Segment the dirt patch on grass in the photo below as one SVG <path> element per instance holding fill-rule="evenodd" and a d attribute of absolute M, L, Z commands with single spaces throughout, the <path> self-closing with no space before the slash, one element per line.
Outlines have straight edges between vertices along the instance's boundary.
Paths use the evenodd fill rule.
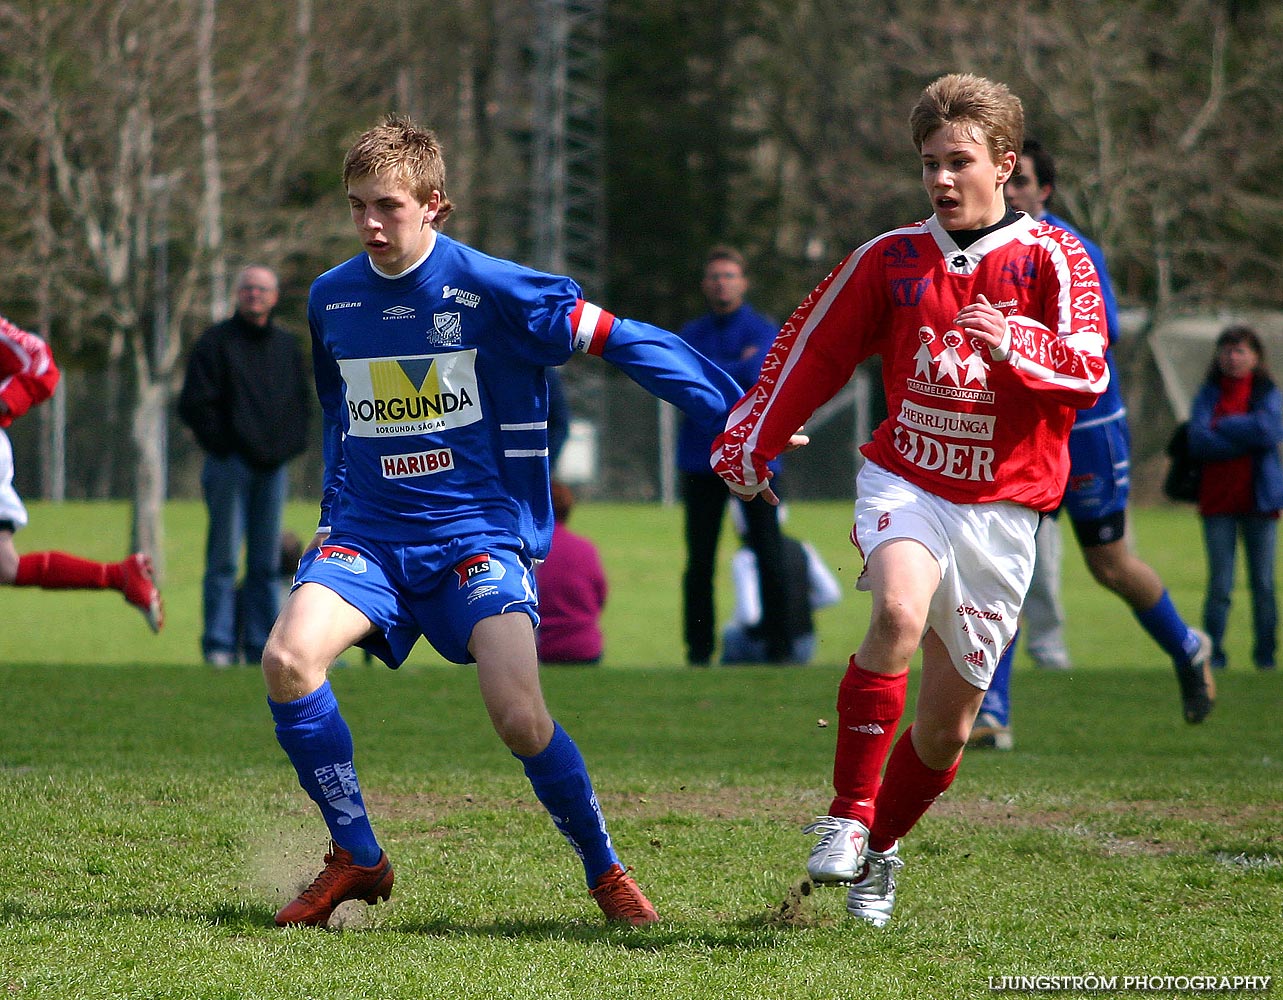
<path fill-rule="evenodd" d="M 933 807 L 930 816 L 937 820 L 955 820 L 965 824 L 996 824 L 1081 836 L 1109 854 L 1171 854 L 1200 849 L 1197 842 L 1170 835 L 1172 822 L 1222 828 L 1228 836 L 1251 830 L 1269 826 L 1277 811 L 1262 805 L 1223 805 L 1170 800 L 1086 800 L 1053 807 L 983 798 L 957 799 L 946 796 Z M 800 825 L 828 810 L 828 791 L 816 788 L 792 796 L 736 786 L 680 786 L 643 792 L 598 792 L 607 819 L 657 820 L 670 815 L 691 815 L 706 819 L 730 821 L 768 820 Z M 421 835 L 445 837 L 447 832 L 432 827 L 434 820 L 473 810 L 485 812 L 543 812 L 534 796 L 473 794 L 446 795 L 429 793 L 399 794 L 366 794 L 373 814 L 389 820 L 413 820 L 421 825 Z M 1115 832 L 1120 825 L 1133 831 L 1147 827 L 1169 830 L 1167 834 L 1148 837 Z M 1266 839 L 1283 844 L 1283 835 Z"/>
<path fill-rule="evenodd" d="M 598 789 L 598 799 L 607 817 L 658 818 L 672 813 L 697 815 L 705 818 L 730 820 L 774 818 L 787 822 L 804 822 L 828 809 L 829 800 L 827 792 L 790 796 L 735 787 L 697 788 L 680 787 L 674 790 L 639 793 L 612 793 Z M 473 810 L 486 811 L 543 810 L 532 793 L 527 796 L 472 794 L 446 795 L 430 793 L 390 794 L 365 791 L 363 795 L 374 815 L 391 819 L 428 819 Z"/>
<path fill-rule="evenodd" d="M 982 825 L 1001 823 L 1025 828 L 1065 833 L 1093 841 L 1108 855 L 1163 855 L 1196 851 L 1201 847 L 1195 840 L 1169 836 L 1121 836 L 1113 830 L 1124 817 L 1128 827 L 1151 826 L 1158 829 L 1175 822 L 1196 825 L 1214 825 L 1231 834 L 1273 824 L 1277 816 L 1277 808 L 1255 805 L 1226 805 L 1166 800 L 1089 800 L 1061 807 L 1025 807 L 1018 803 L 986 799 L 953 800 L 944 798 L 932 809 L 932 815 Z M 1279 839 L 1268 835 L 1266 842 Z"/>

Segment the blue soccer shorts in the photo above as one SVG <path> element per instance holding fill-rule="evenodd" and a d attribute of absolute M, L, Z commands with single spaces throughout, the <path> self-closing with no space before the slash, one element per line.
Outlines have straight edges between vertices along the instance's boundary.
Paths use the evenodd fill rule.
<path fill-rule="evenodd" d="M 1118 540 L 1122 535 L 1130 486 L 1130 436 L 1125 414 L 1099 422 L 1088 421 L 1074 426 L 1069 441 L 1071 467 L 1063 504 L 1081 544 L 1088 547 Z"/>
<path fill-rule="evenodd" d="M 474 661 L 467 647 L 477 621 L 508 612 L 526 612 L 535 627 L 539 622 L 533 568 L 516 539 L 483 535 L 418 546 L 365 541 L 335 533 L 320 547 L 305 554 L 295 577 L 295 586 L 308 581 L 327 587 L 366 616 L 378 631 L 358 644 L 395 669 L 404 661 L 421 635 L 448 661 L 461 664 Z"/>

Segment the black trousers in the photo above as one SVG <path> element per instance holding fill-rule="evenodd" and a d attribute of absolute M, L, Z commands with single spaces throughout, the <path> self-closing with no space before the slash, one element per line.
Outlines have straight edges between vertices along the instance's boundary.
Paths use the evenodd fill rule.
<path fill-rule="evenodd" d="M 743 503 L 731 495 L 725 483 L 716 474 L 682 473 L 687 561 L 683 581 L 684 637 L 689 664 L 706 664 L 715 650 L 716 625 L 714 590 L 717 547 L 727 502 Z M 742 507 L 747 523 L 747 543 L 754 552 L 758 565 L 763 617 L 761 625 L 769 662 L 785 662 L 790 655 L 783 555 L 776 507 L 756 498 Z"/>

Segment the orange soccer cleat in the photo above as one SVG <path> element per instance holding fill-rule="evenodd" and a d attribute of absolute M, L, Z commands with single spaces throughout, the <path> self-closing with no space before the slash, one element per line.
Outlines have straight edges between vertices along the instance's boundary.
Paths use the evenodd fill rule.
<path fill-rule="evenodd" d="M 658 922 L 657 912 L 630 875 L 631 868 L 626 869 L 615 863 L 598 880 L 596 886 L 590 892 L 610 922 L 627 923 L 637 927 Z"/>
<path fill-rule="evenodd" d="M 347 900 L 360 899 L 372 906 L 390 897 L 394 879 L 394 871 L 385 852 L 381 853 L 377 862 L 372 866 L 361 866 L 354 863 L 351 853 L 331 841 L 331 851 L 325 855 L 325 867 L 301 894 L 275 914 L 275 923 L 279 926 L 295 925 L 324 926 L 338 905 Z"/>

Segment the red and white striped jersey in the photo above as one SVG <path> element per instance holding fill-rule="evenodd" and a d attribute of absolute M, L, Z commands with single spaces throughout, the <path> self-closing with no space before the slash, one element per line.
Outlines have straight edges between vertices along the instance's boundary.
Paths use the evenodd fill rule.
<path fill-rule="evenodd" d="M 883 234 L 849 254 L 800 305 L 779 332 L 756 384 L 738 401 L 714 447 L 710 464 L 729 483 L 750 492 L 765 482 L 766 468 L 816 409 L 843 388 L 860 362 L 880 354 L 889 415 L 862 449 L 864 456 L 928 491 L 954 503 L 1010 501 L 1042 511 L 1054 509 L 1060 501 L 1069 467 L 1067 441 L 1077 408 L 1090 405 L 1108 384 L 1105 312 L 1096 271 L 1082 244 L 1073 234 L 1022 215 L 962 250 L 935 218 Z M 1007 318 L 1011 346 L 997 351 L 952 327 L 958 311 L 982 294 Z"/>
<path fill-rule="evenodd" d="M 60 376 L 48 346 L 44 340 L 17 327 L 5 318 L 0 317 L 0 399 L 6 404 L 0 415 L 0 427 L 7 427 L 32 406 L 50 398 Z"/>

